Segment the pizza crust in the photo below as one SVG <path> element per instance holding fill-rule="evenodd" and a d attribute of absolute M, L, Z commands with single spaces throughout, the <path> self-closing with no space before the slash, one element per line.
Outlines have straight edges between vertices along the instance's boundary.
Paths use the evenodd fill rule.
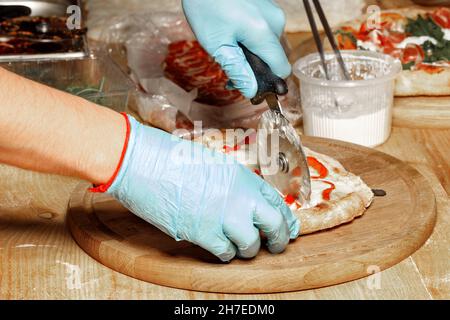
<path fill-rule="evenodd" d="M 304 147 L 306 155 L 314 157 L 326 166 L 329 171 L 329 176 L 326 180 L 333 182 L 337 187 L 330 201 L 323 201 L 316 204 L 314 203 L 312 207 L 293 210 L 294 214 L 300 219 L 300 235 L 307 234 L 331 228 L 351 221 L 357 217 L 361 216 L 370 205 L 374 196 L 370 188 L 365 184 L 361 178 L 349 172 L 336 160 L 331 157 L 313 151 Z M 347 186 L 350 192 L 346 194 L 345 190 L 340 190 L 339 183 Z M 312 188 L 316 180 L 312 179 Z"/>
<path fill-rule="evenodd" d="M 354 192 L 340 199 L 322 203 L 312 208 L 295 210 L 294 213 L 300 220 L 300 234 L 303 235 L 331 228 L 351 221 L 364 213 L 366 206 L 358 193 Z"/>
<path fill-rule="evenodd" d="M 418 96 L 422 95 L 429 96 L 439 96 L 450 95 L 450 67 L 446 67 L 440 72 L 431 74 L 421 70 L 403 70 L 396 79 L 395 96 Z"/>
<path fill-rule="evenodd" d="M 308 156 L 312 156 L 320 160 L 329 170 L 329 174 L 331 178 L 327 178 L 326 180 L 329 180 L 337 184 L 341 183 L 346 185 L 351 191 L 347 194 L 356 193 L 360 197 L 366 208 L 370 205 L 373 199 L 373 193 L 360 177 L 352 173 L 347 171 L 342 164 L 335 159 L 327 155 L 322 154 L 314 151 L 308 148 L 304 147 L 305 154 Z M 337 193 L 339 192 L 339 189 L 336 189 Z"/>

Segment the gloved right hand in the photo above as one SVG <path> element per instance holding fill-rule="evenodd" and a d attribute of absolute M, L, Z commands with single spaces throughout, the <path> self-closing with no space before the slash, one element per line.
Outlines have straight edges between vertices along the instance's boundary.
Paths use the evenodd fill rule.
<path fill-rule="evenodd" d="M 273 73 L 282 78 L 286 78 L 291 72 L 291 67 L 279 40 L 285 25 L 285 17 L 281 8 L 272 0 L 182 0 L 183 10 L 190 25 L 198 40 L 203 47 L 220 65 L 230 79 L 234 89 L 238 89 L 246 98 L 253 98 L 257 91 L 257 83 L 253 72 L 238 44 L 241 43 L 268 64 Z"/>
<path fill-rule="evenodd" d="M 186 240 L 196 244 L 211 252 L 223 261 L 229 261 L 236 255 L 246 258 L 254 257 L 260 249 L 260 230 L 267 236 L 268 249 L 273 253 L 278 253 L 284 250 L 290 239 L 296 238 L 299 233 L 299 221 L 291 212 L 277 192 L 266 182 L 231 157 L 220 152 L 210 150 L 199 144 L 177 138 L 163 131 L 140 124 L 133 118 L 128 116 L 130 129 L 128 146 L 121 167 L 107 192 L 116 198 L 126 207 L 141 218 L 154 225 L 177 240 Z"/>

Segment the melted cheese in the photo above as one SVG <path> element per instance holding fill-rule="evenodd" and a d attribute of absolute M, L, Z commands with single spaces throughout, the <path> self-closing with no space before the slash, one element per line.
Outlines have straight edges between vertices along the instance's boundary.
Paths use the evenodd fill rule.
<path fill-rule="evenodd" d="M 421 45 L 427 41 L 431 41 L 433 44 L 437 44 L 437 40 L 431 37 L 427 36 L 420 36 L 418 37 L 408 37 L 403 40 L 403 41 L 396 45 L 397 48 L 406 48 L 407 45 L 412 44 Z"/>
<path fill-rule="evenodd" d="M 374 51 L 376 52 L 379 49 L 377 45 L 371 41 L 365 41 L 357 40 L 357 44 L 358 48 L 361 48 L 365 50 Z"/>
<path fill-rule="evenodd" d="M 450 41 L 450 29 L 442 29 L 442 30 L 444 34 L 444 40 Z"/>

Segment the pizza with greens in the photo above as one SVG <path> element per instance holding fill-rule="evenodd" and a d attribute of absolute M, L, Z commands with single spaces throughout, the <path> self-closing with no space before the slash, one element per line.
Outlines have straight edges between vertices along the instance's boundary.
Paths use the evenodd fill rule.
<path fill-rule="evenodd" d="M 382 11 L 378 19 L 374 15 L 361 18 L 344 24 L 335 31 L 335 36 L 340 49 L 347 50 L 370 50 L 388 54 L 400 60 L 403 66 L 403 71 L 397 80 L 395 94 L 399 96 L 406 96 L 429 95 L 433 96 L 450 95 L 450 9 L 443 7 L 428 11 L 416 8 L 405 8 L 396 10 Z"/>

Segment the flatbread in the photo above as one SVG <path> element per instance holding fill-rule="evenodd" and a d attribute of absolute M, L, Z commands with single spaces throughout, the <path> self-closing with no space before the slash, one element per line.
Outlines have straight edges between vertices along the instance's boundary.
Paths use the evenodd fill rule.
<path fill-rule="evenodd" d="M 296 208 L 291 205 L 291 209 L 301 221 L 301 234 L 306 234 L 334 227 L 351 221 L 357 217 L 362 215 L 373 199 L 373 194 L 370 188 L 365 184 L 361 178 L 349 172 L 336 160 L 328 156 L 313 151 L 307 148 L 304 148 L 307 157 L 313 157 L 322 163 L 328 169 L 328 176 L 322 179 L 312 179 L 311 184 L 312 194 L 311 198 L 312 202 L 308 208 Z M 336 188 L 330 193 L 330 200 L 325 200 L 319 196 L 329 187 L 323 181 L 332 182 Z M 310 166 L 310 173 L 313 178 L 316 173 Z"/>
<path fill-rule="evenodd" d="M 302 207 L 298 201 L 295 195 L 281 194 L 293 213 L 299 218 L 301 225 L 300 234 L 307 234 L 334 227 L 351 221 L 357 217 L 362 215 L 373 199 L 373 194 L 370 188 L 365 184 L 361 178 L 349 172 L 336 160 L 326 155 L 315 152 L 304 147 L 309 164 L 312 194 L 310 202 Z M 257 149 L 255 148 L 256 134 L 254 130 L 247 130 L 240 141 L 228 145 L 223 141 L 205 136 L 193 139 L 212 149 L 218 150 L 234 156 L 243 164 L 256 174 L 260 174 L 259 167 L 255 161 Z M 293 169 L 292 185 L 300 184 L 300 178 L 296 177 Z"/>

